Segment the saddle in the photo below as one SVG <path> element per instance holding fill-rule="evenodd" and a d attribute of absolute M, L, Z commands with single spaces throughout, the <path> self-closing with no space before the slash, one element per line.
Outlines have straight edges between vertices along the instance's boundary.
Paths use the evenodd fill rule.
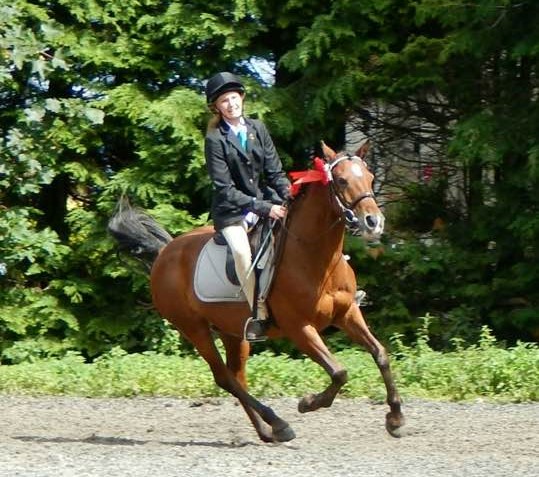
<path fill-rule="evenodd" d="M 194 290 L 196 295 L 201 301 L 208 302 L 237 301 L 241 302 L 246 300 L 235 271 L 234 259 L 230 248 L 221 233 L 216 232 L 203 248 L 197 260 L 194 277 Z M 258 299 L 265 299 L 269 291 L 275 268 L 274 259 L 275 253 L 273 231 L 268 221 L 260 220 L 248 234 L 253 258 L 253 271 L 258 282 Z"/>

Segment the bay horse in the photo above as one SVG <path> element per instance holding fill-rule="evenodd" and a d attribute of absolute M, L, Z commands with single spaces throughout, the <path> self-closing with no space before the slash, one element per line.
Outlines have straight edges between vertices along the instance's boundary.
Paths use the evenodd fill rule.
<path fill-rule="evenodd" d="M 400 398 L 392 375 L 386 350 L 372 334 L 355 299 L 357 286 L 354 272 L 343 254 L 345 228 L 368 239 L 378 238 L 383 233 L 384 217 L 376 203 L 372 188 L 373 176 L 363 159 L 368 144 L 353 155 L 337 153 L 322 142 L 324 159 L 317 159 L 322 165 L 318 171 L 306 171 L 292 186 L 301 190 L 291 203 L 280 233 L 285 235 L 267 302 L 273 321 L 267 334 L 269 338 L 285 337 L 327 372 L 331 381 L 327 388 L 318 393 L 308 394 L 299 401 L 298 410 L 303 413 L 330 406 L 347 379 L 347 372 L 332 355 L 321 337 L 320 332 L 331 325 L 343 330 L 352 341 L 365 347 L 372 356 L 380 371 L 386 388 L 389 411 L 386 415 L 385 429 L 393 436 L 400 437 L 400 429 L 404 424 Z M 193 290 L 194 267 L 201 249 L 214 235 L 213 226 L 200 227 L 173 239 L 144 213 L 119 208 L 109 224 L 109 229 L 121 245 L 154 257 L 150 278 L 152 298 L 155 309 L 187 338 L 210 367 L 216 384 L 238 399 L 263 442 L 284 442 L 295 438 L 295 434 L 287 422 L 247 391 L 246 366 L 251 346 L 243 337 L 244 324 L 251 313 L 247 302 L 229 302 L 207 303 L 199 300 Z M 214 343 L 214 333 L 218 334 L 225 348 L 226 364 Z"/>

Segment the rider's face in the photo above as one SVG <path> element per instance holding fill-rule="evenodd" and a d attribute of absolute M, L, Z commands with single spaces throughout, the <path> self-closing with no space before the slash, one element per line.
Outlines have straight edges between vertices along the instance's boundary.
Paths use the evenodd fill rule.
<path fill-rule="evenodd" d="M 224 119 L 229 122 L 233 123 L 239 120 L 242 115 L 243 105 L 243 95 L 235 91 L 230 91 L 232 92 L 227 92 L 219 96 L 215 102 L 215 106 Z"/>

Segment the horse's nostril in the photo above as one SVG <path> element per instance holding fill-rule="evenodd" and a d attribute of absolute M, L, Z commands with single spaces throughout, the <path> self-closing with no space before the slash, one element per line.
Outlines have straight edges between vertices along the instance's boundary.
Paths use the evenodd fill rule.
<path fill-rule="evenodd" d="M 366 214 L 365 219 L 366 224 L 369 229 L 375 229 L 378 223 L 378 217 L 376 216 L 371 215 L 367 215 Z"/>

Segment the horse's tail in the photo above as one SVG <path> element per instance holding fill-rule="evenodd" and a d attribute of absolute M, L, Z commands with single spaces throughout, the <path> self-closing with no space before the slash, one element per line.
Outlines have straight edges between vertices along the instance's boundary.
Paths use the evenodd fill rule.
<path fill-rule="evenodd" d="M 153 262 L 163 247 L 169 243 L 172 239 L 171 235 L 165 230 L 151 217 L 142 210 L 132 206 L 126 198 L 122 197 L 119 202 L 113 215 L 108 224 L 108 231 L 115 238 L 119 245 L 119 249 L 126 252 L 150 266 Z"/>

